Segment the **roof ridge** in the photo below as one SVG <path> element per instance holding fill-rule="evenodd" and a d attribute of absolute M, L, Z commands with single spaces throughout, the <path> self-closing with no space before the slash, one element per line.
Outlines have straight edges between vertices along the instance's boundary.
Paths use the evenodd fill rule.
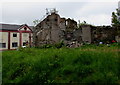
<path fill-rule="evenodd" d="M 32 27 L 27 25 L 27 24 L 18 25 L 12 24 L 8 24 L 0 23 L 0 30 L 17 30 L 21 27 L 24 26 L 28 26 L 31 30 L 32 28 Z"/>

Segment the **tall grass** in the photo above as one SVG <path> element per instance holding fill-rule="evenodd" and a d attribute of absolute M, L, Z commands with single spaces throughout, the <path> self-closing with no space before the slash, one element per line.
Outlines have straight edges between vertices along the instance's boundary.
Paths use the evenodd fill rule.
<path fill-rule="evenodd" d="M 35 84 L 46 83 L 79 83 L 96 84 L 100 84 L 98 83 L 105 84 L 120 84 L 120 58 L 118 52 L 119 52 L 118 45 L 113 45 L 109 47 L 105 46 L 86 45 L 80 48 L 59 48 L 61 49 L 53 48 L 42 49 L 36 48 L 27 48 L 17 51 L 4 51 L 2 56 L 3 62 L 3 71 L 2 69 L 3 77 L 3 84 L 8 83 L 21 83 L 19 84 L 26 83 L 31 83 Z"/>

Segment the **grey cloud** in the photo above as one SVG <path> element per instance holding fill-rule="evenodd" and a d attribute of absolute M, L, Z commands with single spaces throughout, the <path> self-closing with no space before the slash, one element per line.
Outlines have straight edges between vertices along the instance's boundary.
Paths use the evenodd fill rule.
<path fill-rule="evenodd" d="M 92 15 L 93 16 L 97 16 L 95 18 L 98 16 L 99 18 L 101 15 L 101 19 L 103 16 L 103 15 L 107 16 L 106 18 L 110 17 L 112 12 L 117 8 L 117 2 L 99 2 L 101 3 L 97 2 L 16 2 L 6 3 L 7 2 L 3 3 L 2 10 L 2 18 L 3 18 L 1 22 L 10 23 L 16 23 L 21 24 L 25 23 L 29 25 L 33 25 L 32 21 L 36 19 L 41 19 L 45 14 L 45 9 L 48 8 L 56 8 L 58 10 L 61 17 L 64 17 L 69 18 L 67 17 L 74 18 L 76 20 L 82 20 L 80 19 L 84 20 L 82 19 L 89 20 L 86 22 L 91 23 L 93 23 L 97 25 L 100 24 L 109 24 L 111 23 L 107 21 L 109 20 L 103 19 L 103 22 L 102 19 L 97 22 L 98 21 L 90 20 Z"/>

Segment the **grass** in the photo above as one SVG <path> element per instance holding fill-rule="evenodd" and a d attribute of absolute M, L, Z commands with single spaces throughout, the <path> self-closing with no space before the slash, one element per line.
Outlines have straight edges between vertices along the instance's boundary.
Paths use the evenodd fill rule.
<path fill-rule="evenodd" d="M 79 83 L 96 84 L 100 83 L 105 84 L 120 84 L 120 58 L 119 54 L 120 50 L 118 48 L 119 45 L 111 45 L 110 47 L 103 45 L 99 46 L 91 45 L 86 45 L 79 48 L 66 48 L 64 47 L 59 49 L 55 48 L 40 49 L 38 48 L 27 48 L 17 51 L 18 50 L 12 51 L 4 51 L 2 54 L 2 64 L 3 68 L 2 68 L 3 84 L 10 83 L 21 83 L 19 84 L 26 83 L 31 83 L 35 84 L 46 83 Z"/>

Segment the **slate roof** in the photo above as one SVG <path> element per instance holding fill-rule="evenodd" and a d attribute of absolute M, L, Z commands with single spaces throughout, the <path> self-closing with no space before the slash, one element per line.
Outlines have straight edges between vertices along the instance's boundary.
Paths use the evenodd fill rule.
<path fill-rule="evenodd" d="M 15 31 L 17 30 L 22 26 L 27 24 L 20 25 L 10 24 L 1 24 L 0 22 L 0 30 L 7 30 L 11 31 L 14 30 Z M 32 29 L 34 27 L 32 26 L 28 26 Z"/>

